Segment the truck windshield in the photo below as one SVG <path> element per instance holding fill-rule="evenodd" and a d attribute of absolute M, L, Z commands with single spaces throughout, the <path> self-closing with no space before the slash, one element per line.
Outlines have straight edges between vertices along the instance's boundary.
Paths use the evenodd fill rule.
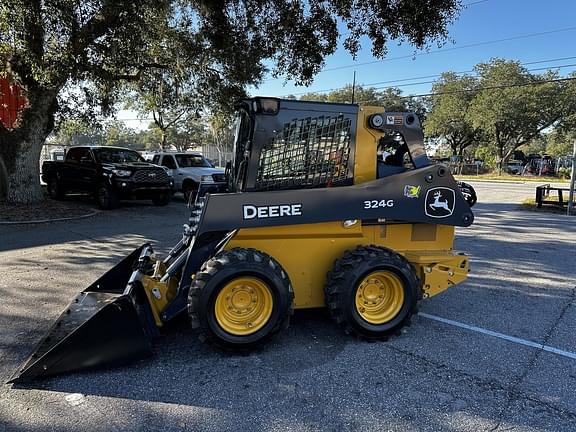
<path fill-rule="evenodd" d="M 98 148 L 93 150 L 99 163 L 123 163 L 142 162 L 146 161 L 135 151 L 125 149 L 105 148 Z"/>
<path fill-rule="evenodd" d="M 180 168 L 195 167 L 214 167 L 211 163 L 201 155 L 177 154 L 176 159 L 178 164 Z"/>

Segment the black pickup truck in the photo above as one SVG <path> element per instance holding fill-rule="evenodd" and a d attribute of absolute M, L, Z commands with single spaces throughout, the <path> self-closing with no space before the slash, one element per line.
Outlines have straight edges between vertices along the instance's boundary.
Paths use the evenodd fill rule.
<path fill-rule="evenodd" d="M 54 199 L 62 199 L 67 192 L 79 192 L 90 193 L 95 196 L 100 207 L 104 209 L 110 209 L 118 206 L 120 199 L 151 199 L 155 205 L 166 205 L 170 201 L 173 184 L 173 180 L 165 168 L 146 162 L 138 152 L 125 148 L 105 146 L 76 146 L 69 149 L 66 154 L 64 161 L 47 161 L 42 164 L 42 179 L 47 185 L 49 195 Z"/>

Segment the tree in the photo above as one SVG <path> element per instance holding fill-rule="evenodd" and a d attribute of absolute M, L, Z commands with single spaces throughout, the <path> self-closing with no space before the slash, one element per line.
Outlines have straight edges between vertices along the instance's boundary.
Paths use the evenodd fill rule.
<path fill-rule="evenodd" d="M 167 68 L 161 61 L 174 46 L 205 85 L 202 103 L 231 103 L 225 88 L 235 95 L 246 85 L 259 83 L 271 63 L 273 76 L 283 75 L 300 83 L 308 83 L 321 68 L 325 57 L 336 50 L 339 32 L 337 27 L 341 22 L 348 30 L 344 45 L 353 56 L 359 51 L 361 38 L 367 37 L 372 43 L 372 53 L 377 57 L 384 57 L 389 39 L 403 40 L 421 48 L 436 40 L 445 41 L 448 25 L 455 17 L 460 7 L 459 0 L 394 1 L 360 0 L 288 1 L 224 0 L 201 2 L 181 0 L 141 0 L 137 2 L 124 0 L 3 0 L 0 6 L 0 48 L 1 74 L 9 77 L 24 89 L 28 102 L 16 127 L 10 130 L 0 125 L 0 156 L 6 169 L 7 200 L 13 202 L 30 202 L 41 198 L 38 171 L 41 148 L 47 136 L 52 132 L 57 116 L 62 110 L 76 108 L 88 114 L 97 105 L 106 113 L 120 94 L 124 83 L 138 81 L 146 71 Z M 70 90 L 75 85 L 76 93 Z"/>
<path fill-rule="evenodd" d="M 568 131 L 560 129 L 554 131 L 550 133 L 547 137 L 546 153 L 552 156 L 557 157 L 568 156 L 572 154 L 573 150 L 573 144 L 576 139 L 576 130 Z"/>
<path fill-rule="evenodd" d="M 519 62 L 495 59 L 490 62 L 477 65 L 475 69 L 480 77 L 478 93 L 470 104 L 470 115 L 473 126 L 482 130 L 489 137 L 496 147 L 496 162 L 500 173 L 504 163 L 508 160 L 515 150 L 536 138 L 546 129 L 559 124 L 570 115 L 571 105 L 563 82 L 556 82 L 557 74 L 550 72 L 540 75 L 534 75 L 527 71 Z"/>
<path fill-rule="evenodd" d="M 233 150 L 233 143 L 234 135 L 233 122 L 230 115 L 223 113 L 218 113 L 211 116 L 208 121 L 209 129 L 212 136 L 214 146 L 217 151 L 220 165 L 222 162 L 222 157 Z"/>
<path fill-rule="evenodd" d="M 465 149 L 478 142 L 482 137 L 482 130 L 474 125 L 468 111 L 477 91 L 478 82 L 476 78 L 468 76 L 460 77 L 452 72 L 443 73 L 439 81 L 433 84 L 432 90 L 433 94 L 430 98 L 430 111 L 427 117 L 425 127 L 425 133 L 428 137 L 444 139 L 450 147 L 452 154 L 462 157 Z"/>
<path fill-rule="evenodd" d="M 200 147 L 209 140 L 210 136 L 208 123 L 204 119 L 192 117 L 183 122 L 179 123 L 176 127 L 170 129 L 168 136 L 168 143 L 179 151 L 186 151 L 191 149 Z"/>
<path fill-rule="evenodd" d="M 126 126 L 122 121 L 112 120 L 106 124 L 104 132 L 104 145 L 124 147 L 134 148 L 138 148 L 140 147 L 138 142 L 136 132 L 132 129 Z"/>
<path fill-rule="evenodd" d="M 389 112 L 402 112 L 411 111 L 416 113 L 423 123 L 426 113 L 426 107 L 422 100 L 410 97 L 402 96 L 402 91 L 397 88 L 387 88 L 381 91 L 373 87 L 365 88 L 360 85 L 356 85 L 354 89 L 354 102 L 360 105 L 365 105 L 378 106 Z M 351 103 L 353 90 L 352 84 L 349 84 L 340 89 L 336 89 L 328 93 L 316 93 L 312 92 L 301 96 L 300 100 L 329 102 L 346 103 Z"/>
<path fill-rule="evenodd" d="M 74 145 L 100 144 L 104 143 L 104 137 L 102 133 L 102 128 L 88 123 L 78 119 L 67 119 L 59 124 L 52 139 L 52 143 L 66 147 Z"/>

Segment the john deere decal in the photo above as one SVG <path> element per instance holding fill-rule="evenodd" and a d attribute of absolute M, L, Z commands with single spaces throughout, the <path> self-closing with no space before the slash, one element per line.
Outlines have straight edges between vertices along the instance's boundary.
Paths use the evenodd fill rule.
<path fill-rule="evenodd" d="M 425 204 L 425 212 L 427 216 L 434 218 L 444 218 L 453 214 L 455 202 L 455 193 L 452 189 L 444 187 L 436 187 L 428 190 L 426 195 Z"/>

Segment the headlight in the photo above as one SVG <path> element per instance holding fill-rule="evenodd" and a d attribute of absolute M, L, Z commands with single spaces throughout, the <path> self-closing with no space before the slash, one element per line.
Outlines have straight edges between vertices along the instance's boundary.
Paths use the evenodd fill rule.
<path fill-rule="evenodd" d="M 214 183 L 213 179 L 211 175 L 203 175 L 201 178 L 201 182 L 204 183 Z"/>
<path fill-rule="evenodd" d="M 127 177 L 131 175 L 132 173 L 132 172 L 128 170 L 114 169 L 116 170 L 112 170 L 113 174 L 114 174 L 119 177 Z"/>

